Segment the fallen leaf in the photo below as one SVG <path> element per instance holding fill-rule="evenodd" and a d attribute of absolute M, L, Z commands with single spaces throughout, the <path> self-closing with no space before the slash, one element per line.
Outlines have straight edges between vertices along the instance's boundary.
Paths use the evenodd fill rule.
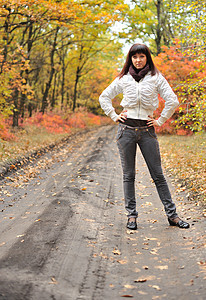
<path fill-rule="evenodd" d="M 130 289 L 135 288 L 137 287 L 127 284 L 125 285 L 124 286 L 124 287 Z"/>
<path fill-rule="evenodd" d="M 139 291 L 137 292 L 141 295 L 147 295 L 147 293 L 143 291 Z"/>
<path fill-rule="evenodd" d="M 3 242 L 0 244 L 0 247 L 6 244 L 7 243 Z"/>
<path fill-rule="evenodd" d="M 162 270 L 164 270 L 168 269 L 168 266 L 166 265 L 162 266 L 155 266 L 155 268 Z"/>
<path fill-rule="evenodd" d="M 157 251 L 155 250 L 149 252 L 154 255 L 158 255 Z"/>
<path fill-rule="evenodd" d="M 58 283 L 56 279 L 54 278 L 56 277 L 51 277 L 51 279 L 52 283 L 57 284 Z"/>
<path fill-rule="evenodd" d="M 115 249 L 112 251 L 114 254 L 115 255 L 121 255 L 121 252 L 117 249 L 113 248 Z"/>
<path fill-rule="evenodd" d="M 128 237 L 129 240 L 136 241 L 138 239 L 134 238 Z"/>
<path fill-rule="evenodd" d="M 197 264 L 202 265 L 206 265 L 206 261 L 201 261 L 197 262 Z"/>
<path fill-rule="evenodd" d="M 85 187 L 80 190 L 84 191 L 88 188 Z"/>
<path fill-rule="evenodd" d="M 155 289 L 160 291 L 162 289 L 157 285 L 148 285 L 151 287 Z"/>
<path fill-rule="evenodd" d="M 145 282 L 148 280 L 145 278 L 140 278 L 133 281 L 136 282 L 142 282 L 140 283 Z"/>
<path fill-rule="evenodd" d="M 184 269 L 185 266 L 180 266 L 179 269 Z"/>
<path fill-rule="evenodd" d="M 117 260 L 118 263 L 122 264 L 126 264 L 128 262 L 125 260 Z"/>
<path fill-rule="evenodd" d="M 147 238 L 147 237 L 143 240 L 152 240 L 150 241 L 154 240 L 157 240 L 157 238 Z"/>
<path fill-rule="evenodd" d="M 124 297 L 133 298 L 133 295 L 121 295 L 121 297 Z"/>

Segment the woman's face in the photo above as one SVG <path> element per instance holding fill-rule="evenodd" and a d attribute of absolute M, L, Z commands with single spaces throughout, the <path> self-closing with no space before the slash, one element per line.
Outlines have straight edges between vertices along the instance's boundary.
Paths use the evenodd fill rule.
<path fill-rule="evenodd" d="M 132 62 L 134 66 L 137 69 L 141 69 L 145 67 L 143 66 L 145 66 L 147 62 L 147 58 L 145 54 L 141 53 L 137 53 L 133 55 L 132 58 Z"/>

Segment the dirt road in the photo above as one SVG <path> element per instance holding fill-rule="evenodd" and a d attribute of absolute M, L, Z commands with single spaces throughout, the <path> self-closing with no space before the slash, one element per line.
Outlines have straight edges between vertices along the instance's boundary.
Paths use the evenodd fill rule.
<path fill-rule="evenodd" d="M 188 300 L 205 299 L 206 293 L 205 282 L 206 258 L 204 229 L 205 225 L 200 206 L 188 201 L 185 192 L 168 176 L 169 185 L 180 216 L 189 220 L 191 229 L 183 230 L 169 226 L 161 204 L 144 162 L 139 151 L 137 157 L 137 172 L 136 187 L 139 212 L 138 231 L 127 231 L 122 189 L 122 177 L 119 156 L 115 141 L 116 127 L 109 126 L 74 136 L 65 144 L 42 156 L 15 172 L 7 174 L 7 178 L 1 181 L 0 210 L 0 299 L 9 300 L 73 300 L 86 299 L 91 300 L 132 298 L 137 299 L 177 299 Z"/>

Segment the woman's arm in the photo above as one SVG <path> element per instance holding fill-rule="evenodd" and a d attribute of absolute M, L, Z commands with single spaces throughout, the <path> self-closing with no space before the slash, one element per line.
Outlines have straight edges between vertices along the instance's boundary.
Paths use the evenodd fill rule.
<path fill-rule="evenodd" d="M 120 115 L 117 115 L 113 106 L 112 105 L 112 99 L 119 94 L 123 92 L 120 80 L 119 78 L 116 78 L 102 93 L 99 98 L 99 100 L 101 107 L 104 111 L 106 115 L 110 116 L 112 120 L 116 122 L 117 121 L 121 119 Z"/>
<path fill-rule="evenodd" d="M 157 125 L 161 126 L 164 122 L 172 116 L 175 110 L 179 105 L 179 102 L 177 97 L 170 86 L 166 79 L 160 74 L 159 73 L 157 80 L 157 86 L 158 92 L 160 95 L 165 101 L 165 106 L 161 114 L 161 115 L 157 121 Z"/>

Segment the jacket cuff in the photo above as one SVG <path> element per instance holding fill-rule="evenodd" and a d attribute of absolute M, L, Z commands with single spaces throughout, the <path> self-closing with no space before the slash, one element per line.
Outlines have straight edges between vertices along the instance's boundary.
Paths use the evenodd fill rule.
<path fill-rule="evenodd" d="M 166 122 L 167 118 L 160 116 L 157 121 L 158 126 L 160 126 L 164 124 Z"/>
<path fill-rule="evenodd" d="M 118 116 L 114 110 L 112 111 L 107 115 L 115 122 L 116 122 Z"/>

